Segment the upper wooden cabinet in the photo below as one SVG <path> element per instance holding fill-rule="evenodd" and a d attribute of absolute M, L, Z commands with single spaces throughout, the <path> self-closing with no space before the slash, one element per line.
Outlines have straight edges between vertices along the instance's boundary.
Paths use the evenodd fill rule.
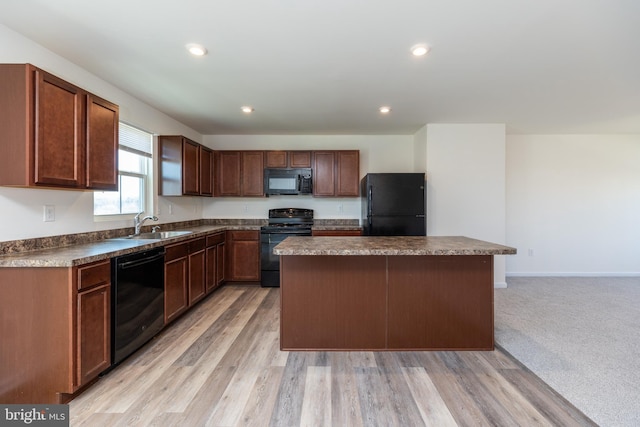
<path fill-rule="evenodd" d="M 264 151 L 214 151 L 215 164 L 214 169 L 215 173 L 214 184 L 214 196 L 251 196 L 260 197 L 264 196 L 263 180 L 264 160 Z"/>
<path fill-rule="evenodd" d="M 273 150 L 265 152 L 265 168 L 311 168 L 311 151 L 278 151 Z"/>
<path fill-rule="evenodd" d="M 160 135 L 158 141 L 159 157 L 158 161 L 159 175 L 158 194 L 164 196 L 179 196 L 183 195 L 204 196 L 213 196 L 213 151 L 183 136 L 171 135 Z"/>
<path fill-rule="evenodd" d="M 199 149 L 200 183 L 200 195 L 207 196 L 213 196 L 213 163 L 214 159 L 213 150 L 210 149 L 201 145 Z"/>
<path fill-rule="evenodd" d="M 0 144 L 3 154 L 0 158 L 0 185 L 31 187 L 56 187 L 74 189 L 118 190 L 117 156 L 118 150 L 118 129 L 119 107 L 113 104 L 29 64 L 0 64 Z"/>
<path fill-rule="evenodd" d="M 313 183 L 314 187 L 313 194 L 316 197 L 355 197 L 359 196 L 359 150 L 337 150 L 335 151 L 313 151 Z"/>

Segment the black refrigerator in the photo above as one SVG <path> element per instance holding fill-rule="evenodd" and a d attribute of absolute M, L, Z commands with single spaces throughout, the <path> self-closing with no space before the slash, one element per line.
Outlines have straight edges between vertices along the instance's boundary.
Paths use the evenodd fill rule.
<path fill-rule="evenodd" d="M 362 226 L 364 235 L 395 236 L 426 236 L 425 199 L 425 173 L 369 173 L 361 181 Z"/>

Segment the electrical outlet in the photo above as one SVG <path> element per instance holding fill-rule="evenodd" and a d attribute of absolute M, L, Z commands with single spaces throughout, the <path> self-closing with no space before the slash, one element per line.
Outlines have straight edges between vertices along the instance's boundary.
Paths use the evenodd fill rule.
<path fill-rule="evenodd" d="M 343 204 L 338 204 L 338 212 L 341 212 L 342 214 L 343 210 Z"/>
<path fill-rule="evenodd" d="M 534 256 L 534 249 L 530 248 L 528 250 L 528 256 L 532 256 L 530 257 Z"/>
<path fill-rule="evenodd" d="M 53 205 L 44 205 L 43 210 L 43 221 L 46 222 L 51 222 L 55 221 L 55 206 Z"/>
<path fill-rule="evenodd" d="M 245 204 L 243 207 L 243 210 L 245 213 L 248 212 L 248 205 Z"/>
<path fill-rule="evenodd" d="M 168 205 L 168 211 L 169 215 L 173 215 L 173 206 L 170 202 Z"/>

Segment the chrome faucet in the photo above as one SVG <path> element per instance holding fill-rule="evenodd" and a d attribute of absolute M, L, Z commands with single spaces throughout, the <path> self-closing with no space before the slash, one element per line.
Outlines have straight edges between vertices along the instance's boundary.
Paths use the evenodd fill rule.
<path fill-rule="evenodd" d="M 134 220 L 134 235 L 139 235 L 140 233 L 141 228 L 144 222 L 149 219 L 154 221 L 158 221 L 158 218 L 155 216 L 147 216 L 141 219 L 140 220 L 140 216 L 145 212 L 143 211 L 135 215 Z"/>

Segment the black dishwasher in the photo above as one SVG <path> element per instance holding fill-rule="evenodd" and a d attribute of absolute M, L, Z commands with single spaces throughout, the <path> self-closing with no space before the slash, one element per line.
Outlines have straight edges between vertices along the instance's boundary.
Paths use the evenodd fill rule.
<path fill-rule="evenodd" d="M 164 326 L 164 246 L 144 251 L 118 257 L 112 258 L 112 336 L 111 345 L 112 365 L 117 364 L 134 352 L 159 332 Z"/>

